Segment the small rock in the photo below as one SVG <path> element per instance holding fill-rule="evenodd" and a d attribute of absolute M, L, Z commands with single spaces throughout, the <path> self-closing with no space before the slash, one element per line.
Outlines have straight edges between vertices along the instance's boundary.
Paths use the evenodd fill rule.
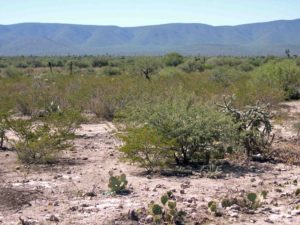
<path fill-rule="evenodd" d="M 300 215 L 300 210 L 292 210 L 291 213 L 292 216 Z"/>
<path fill-rule="evenodd" d="M 69 208 L 71 211 L 77 211 L 78 210 L 78 206 L 73 206 Z"/>
<path fill-rule="evenodd" d="M 57 215 L 52 214 L 49 219 L 49 221 L 54 222 L 59 222 L 59 219 Z"/>
<path fill-rule="evenodd" d="M 229 212 L 229 216 L 234 218 L 238 218 L 238 213 L 236 212 Z"/>
<path fill-rule="evenodd" d="M 153 216 L 152 215 L 148 215 L 145 219 L 146 222 L 148 223 L 152 223 L 153 221 Z"/>
<path fill-rule="evenodd" d="M 185 194 L 185 192 L 182 188 L 182 190 L 180 190 L 180 194 Z"/>
<path fill-rule="evenodd" d="M 233 206 L 228 207 L 228 210 L 235 211 L 240 211 L 240 206 L 236 204 L 231 205 Z"/>
<path fill-rule="evenodd" d="M 263 220 L 268 223 L 272 223 L 273 224 L 274 223 L 271 219 L 267 218 L 268 219 Z"/>
<path fill-rule="evenodd" d="M 129 210 L 128 215 L 128 219 L 135 221 L 138 221 L 139 219 L 136 211 L 134 210 Z"/>
<path fill-rule="evenodd" d="M 190 188 L 190 186 L 191 186 L 189 181 L 184 182 L 182 185 L 181 183 L 181 188 L 184 189 Z"/>
<path fill-rule="evenodd" d="M 33 219 L 28 217 L 19 217 L 19 219 L 22 225 L 35 225 L 39 224 L 39 221 Z"/>
<path fill-rule="evenodd" d="M 16 166 L 15 168 L 16 170 L 20 170 L 22 168 L 20 166 Z"/>
<path fill-rule="evenodd" d="M 161 188 L 166 189 L 165 185 L 159 184 L 158 185 L 157 183 L 156 188 Z"/>
<path fill-rule="evenodd" d="M 62 178 L 64 176 L 60 175 L 56 175 L 52 178 L 55 179 Z"/>
<path fill-rule="evenodd" d="M 188 203 L 192 203 L 194 200 L 195 199 L 191 198 L 187 200 Z"/>
<path fill-rule="evenodd" d="M 82 160 L 88 160 L 88 157 L 83 157 Z"/>
<path fill-rule="evenodd" d="M 92 192 L 88 192 L 84 194 L 84 196 L 91 197 L 96 197 L 97 195 L 95 192 L 91 191 Z"/>

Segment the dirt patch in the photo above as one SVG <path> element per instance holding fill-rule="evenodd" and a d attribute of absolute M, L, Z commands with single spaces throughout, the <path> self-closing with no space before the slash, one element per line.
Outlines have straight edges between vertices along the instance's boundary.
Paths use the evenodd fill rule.
<path fill-rule="evenodd" d="M 11 187 L 2 187 L 4 186 L 0 187 L 0 211 L 13 210 L 19 210 L 27 206 L 31 206 L 30 202 L 36 200 L 40 194 L 42 193 L 36 190 L 30 190 L 21 188 Z"/>

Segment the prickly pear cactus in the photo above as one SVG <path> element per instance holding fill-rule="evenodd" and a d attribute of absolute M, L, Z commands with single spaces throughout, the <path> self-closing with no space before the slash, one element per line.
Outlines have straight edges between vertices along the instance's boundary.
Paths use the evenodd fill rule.
<path fill-rule="evenodd" d="M 125 174 L 121 174 L 121 175 L 114 176 L 112 172 L 109 173 L 110 175 L 108 187 L 110 188 L 111 192 L 115 194 L 119 194 L 126 190 L 126 187 L 128 183 L 127 179 Z"/>

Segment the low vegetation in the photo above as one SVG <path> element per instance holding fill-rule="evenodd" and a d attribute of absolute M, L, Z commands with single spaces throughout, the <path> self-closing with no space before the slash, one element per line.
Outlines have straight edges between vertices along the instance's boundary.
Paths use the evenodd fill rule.
<path fill-rule="evenodd" d="M 271 122 L 272 116 L 270 112 L 280 101 L 299 99 L 300 75 L 299 58 L 259 57 L 185 57 L 177 53 L 171 53 L 161 57 L 129 57 L 93 56 L 45 57 L 0 57 L 0 78 L 2 85 L 0 92 L 0 105 L 2 106 L 0 116 L 0 147 L 3 148 L 5 143 L 5 132 L 11 128 L 19 137 L 19 141 L 13 144 L 21 160 L 30 163 L 52 161 L 58 150 L 64 148 L 66 143 L 70 144 L 74 130 L 68 130 L 71 124 L 65 124 L 67 133 L 61 134 L 62 127 L 49 119 L 54 115 L 66 115 L 62 112 L 93 113 L 99 121 L 103 119 L 122 123 L 126 128 L 120 136 L 125 145 L 120 149 L 125 159 L 133 163 L 137 163 L 148 171 L 166 167 L 193 165 L 206 165 L 223 158 L 228 154 L 245 151 L 249 157 L 256 154 L 262 154 L 271 146 L 273 138 Z M 29 120 L 20 119 L 14 121 L 13 116 L 21 117 L 28 116 Z M 230 98 L 222 98 L 225 96 L 234 96 L 234 101 Z M 52 154 L 41 153 L 49 150 Z M 8 128 L 6 121 L 11 121 Z M 49 132 L 51 137 L 46 137 Z"/>
<path fill-rule="evenodd" d="M 40 120 L 36 120 L 35 118 L 28 119 L 9 119 L 7 123 L 9 127 L 16 135 L 18 139 L 12 142 L 12 147 L 16 150 L 19 160 L 24 163 L 31 164 L 43 164 L 55 162 L 60 151 L 68 149 L 72 147 L 72 141 L 75 136 L 75 130 L 80 122 L 80 115 L 72 110 L 67 112 L 53 113 Z"/>

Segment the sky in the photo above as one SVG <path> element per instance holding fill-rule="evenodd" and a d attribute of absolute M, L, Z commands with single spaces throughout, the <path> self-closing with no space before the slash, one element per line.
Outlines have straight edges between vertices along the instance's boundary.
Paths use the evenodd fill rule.
<path fill-rule="evenodd" d="M 116 25 L 124 27 L 173 23 L 203 23 L 217 26 L 220 25 L 233 25 L 276 20 L 283 19 L 293 19 L 300 18 L 300 0 L 0 0 L 0 24 L 11 24 L 27 22 L 66 23 L 77 24 L 102 25 Z"/>

